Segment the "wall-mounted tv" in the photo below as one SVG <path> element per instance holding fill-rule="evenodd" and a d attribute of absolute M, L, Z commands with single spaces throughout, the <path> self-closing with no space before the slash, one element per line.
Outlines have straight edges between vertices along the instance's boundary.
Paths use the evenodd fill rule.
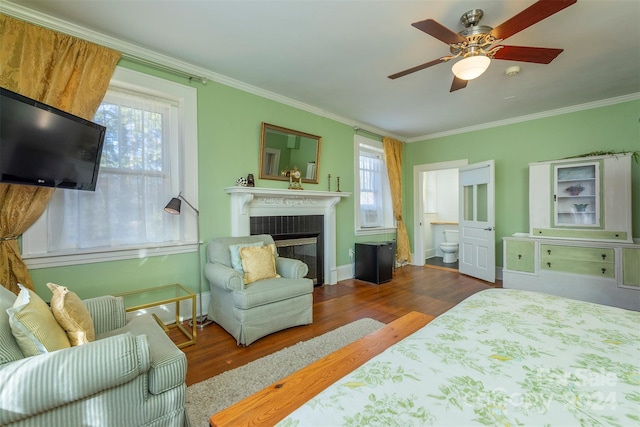
<path fill-rule="evenodd" d="M 0 87 L 0 182 L 95 191 L 106 128 L 100 125 Z"/>

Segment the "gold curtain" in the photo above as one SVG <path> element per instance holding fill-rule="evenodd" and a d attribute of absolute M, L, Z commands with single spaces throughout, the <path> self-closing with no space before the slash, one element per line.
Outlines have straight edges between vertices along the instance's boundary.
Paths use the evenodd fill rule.
<path fill-rule="evenodd" d="M 103 98 L 121 53 L 85 41 L 40 27 L 0 14 L 0 86 L 86 119 L 92 119 Z M 33 284 L 27 269 L 21 257 L 17 239 L 43 212 L 54 190 L 46 188 L 17 185 L 0 184 L 0 284 L 16 293 L 18 289 L 17 282 L 33 290 Z"/>
<path fill-rule="evenodd" d="M 406 228 L 402 215 L 402 153 L 403 143 L 388 137 L 383 137 L 383 145 L 389 180 L 391 192 L 393 211 L 397 224 L 397 258 L 400 262 L 405 263 L 411 262 L 411 256 L 410 245 Z"/>

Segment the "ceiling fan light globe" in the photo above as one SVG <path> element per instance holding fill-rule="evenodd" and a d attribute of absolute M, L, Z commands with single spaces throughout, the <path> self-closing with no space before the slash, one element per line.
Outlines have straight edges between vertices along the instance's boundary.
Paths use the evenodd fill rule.
<path fill-rule="evenodd" d="M 487 56 L 478 55 L 476 56 L 469 56 L 453 64 L 452 69 L 453 74 L 460 79 L 465 80 L 471 80 L 476 78 L 483 74 L 489 66 L 491 61 Z"/>

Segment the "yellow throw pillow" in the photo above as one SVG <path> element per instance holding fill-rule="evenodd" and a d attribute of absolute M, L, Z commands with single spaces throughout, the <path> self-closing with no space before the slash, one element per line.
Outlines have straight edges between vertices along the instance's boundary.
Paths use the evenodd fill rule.
<path fill-rule="evenodd" d="M 231 245 L 229 247 L 231 263 L 232 268 L 244 274 L 240 252 L 241 247 L 256 246 L 262 246 L 265 244 L 262 242 L 255 242 L 253 243 L 246 243 Z"/>
<path fill-rule="evenodd" d="M 266 279 L 277 277 L 281 277 L 276 272 L 274 252 L 275 254 L 275 245 L 272 244 L 267 246 L 249 247 L 240 248 L 240 252 L 242 261 L 242 265 L 244 272 L 244 283 L 249 284 L 256 281 Z"/>
<path fill-rule="evenodd" d="M 67 288 L 53 283 L 47 283 L 47 287 L 52 291 L 53 295 L 50 303 L 52 313 L 59 324 L 65 331 L 72 346 L 82 345 L 95 340 L 95 333 L 93 321 L 87 308 L 78 296 Z"/>
<path fill-rule="evenodd" d="M 65 332 L 55 319 L 48 305 L 35 293 L 19 284 L 20 291 L 12 307 L 8 309 L 10 327 L 18 345 L 25 357 L 32 356 L 70 347 L 69 341 Z"/>

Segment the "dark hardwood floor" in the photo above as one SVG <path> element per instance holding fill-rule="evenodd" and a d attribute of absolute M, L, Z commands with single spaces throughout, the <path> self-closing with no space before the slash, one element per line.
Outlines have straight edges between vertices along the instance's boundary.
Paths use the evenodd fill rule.
<path fill-rule="evenodd" d="M 240 366 L 281 349 L 323 334 L 358 319 L 370 317 L 386 324 L 411 311 L 418 311 L 434 316 L 438 316 L 467 297 L 481 290 L 491 287 L 488 283 L 460 274 L 456 271 L 426 267 L 417 267 L 408 265 L 401 268 L 394 272 L 392 281 L 378 285 L 354 279 L 344 280 L 335 285 L 314 288 L 314 324 L 291 328 L 262 338 L 247 347 L 238 347 L 234 338 L 216 324 L 212 324 L 197 332 L 197 344 L 183 348 L 188 360 L 187 385 L 191 385 Z M 171 335 L 178 343 L 180 339 L 174 329 Z"/>

